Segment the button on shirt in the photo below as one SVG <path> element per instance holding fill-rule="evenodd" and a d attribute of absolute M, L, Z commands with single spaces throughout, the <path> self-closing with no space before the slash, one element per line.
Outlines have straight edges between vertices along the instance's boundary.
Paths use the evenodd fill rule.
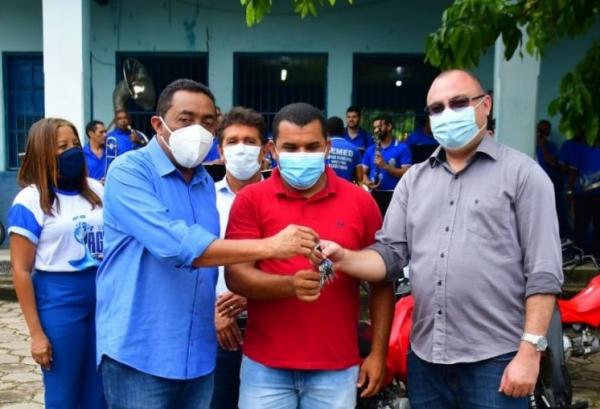
<path fill-rule="evenodd" d="M 399 182 L 385 217 L 383 229 L 378 232 L 375 243 L 371 248 L 379 253 L 385 261 L 388 279 L 400 275 L 404 266 L 410 262 L 410 275 L 415 303 L 411 341 L 412 350 L 421 358 L 429 362 L 445 364 L 479 361 L 517 350 L 524 327 L 525 297 L 540 293 L 556 294 L 561 291 L 562 277 L 561 251 L 556 212 L 554 208 L 554 195 L 551 182 L 542 169 L 529 157 L 485 137 L 465 169 L 455 175 L 445 160 L 444 151 L 438 148 L 428 160 L 412 167 Z"/>
<path fill-rule="evenodd" d="M 98 365 L 105 355 L 145 373 L 171 379 L 190 379 L 213 372 L 217 347 L 214 325 L 214 309 L 217 268 L 193 268 L 192 263 L 219 235 L 219 218 L 216 207 L 214 183 L 203 167 L 198 167 L 188 185 L 154 138 L 146 147 L 116 159 L 107 178 L 104 199 L 104 246 L 105 257 L 99 269 L 97 280 L 97 351 Z"/>

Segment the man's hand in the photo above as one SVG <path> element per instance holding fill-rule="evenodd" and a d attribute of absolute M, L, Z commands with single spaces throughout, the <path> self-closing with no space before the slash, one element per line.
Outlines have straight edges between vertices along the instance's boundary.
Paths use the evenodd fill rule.
<path fill-rule="evenodd" d="M 337 265 L 343 260 L 345 255 L 345 251 L 343 247 L 336 243 L 332 241 L 327 240 L 323 240 L 319 243 L 321 251 L 315 250 L 311 253 L 310 258 L 316 268 L 326 257 L 334 263 L 334 270 L 336 270 L 338 266 Z"/>
<path fill-rule="evenodd" d="M 374 163 L 378 168 L 382 169 L 386 169 L 387 165 L 387 164 L 379 151 L 376 151 L 375 154 Z"/>
<path fill-rule="evenodd" d="M 235 351 L 242 345 L 242 335 L 235 318 L 220 315 L 216 312 L 215 317 L 215 327 L 219 344 L 224 350 Z"/>
<path fill-rule="evenodd" d="M 527 396 L 533 393 L 535 388 L 539 372 L 540 364 L 540 359 L 541 353 L 535 350 L 533 346 L 529 344 L 525 345 L 522 341 L 520 350 L 506 368 L 503 374 L 500 386 L 498 391 L 510 397 L 519 398 Z"/>
<path fill-rule="evenodd" d="M 298 255 L 309 256 L 319 241 L 319 236 L 315 231 L 308 227 L 293 225 L 289 225 L 274 236 L 264 239 L 267 245 L 268 258 L 273 259 L 287 259 Z"/>
<path fill-rule="evenodd" d="M 360 392 L 360 397 L 365 398 L 376 395 L 384 385 L 386 369 L 385 364 L 385 359 L 381 357 L 376 357 L 371 354 L 366 357 L 361 366 L 357 383 L 358 388 L 365 388 Z"/>
<path fill-rule="evenodd" d="M 40 333 L 42 334 L 32 335 L 31 340 L 31 352 L 33 360 L 40 365 L 43 369 L 50 370 L 53 359 L 52 354 L 52 347 L 47 337 L 44 333 Z"/>
<path fill-rule="evenodd" d="M 311 270 L 300 270 L 293 276 L 293 285 L 296 297 L 301 301 L 310 302 L 316 301 L 319 298 L 321 289 L 320 284 L 320 274 Z"/>
<path fill-rule="evenodd" d="M 226 316 L 231 318 L 235 318 L 242 312 L 246 310 L 247 306 L 247 302 L 246 298 L 236 294 L 230 292 L 226 292 L 218 297 L 216 304 L 216 314 L 222 316 Z"/>

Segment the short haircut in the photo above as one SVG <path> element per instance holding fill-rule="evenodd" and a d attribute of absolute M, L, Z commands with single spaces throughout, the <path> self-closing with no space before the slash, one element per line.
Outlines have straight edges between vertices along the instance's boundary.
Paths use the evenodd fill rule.
<path fill-rule="evenodd" d="M 385 113 L 381 113 L 374 117 L 373 122 L 378 121 L 384 121 L 386 124 L 394 125 L 393 122 L 392 118 L 389 114 Z"/>
<path fill-rule="evenodd" d="M 357 113 L 360 116 L 362 116 L 362 110 L 360 107 L 353 105 L 349 107 L 348 107 L 346 111 L 346 113 L 353 112 Z"/>
<path fill-rule="evenodd" d="M 220 146 L 223 142 L 223 132 L 229 127 L 233 125 L 242 125 L 255 128 L 259 131 L 259 136 L 262 144 L 265 145 L 268 141 L 266 134 L 266 124 L 262 115 L 254 110 L 249 108 L 239 106 L 233 108 L 224 115 L 223 119 L 218 128 L 216 133 Z"/>
<path fill-rule="evenodd" d="M 164 117 L 169 109 L 170 109 L 173 96 L 177 91 L 186 91 L 204 94 L 211 99 L 212 102 L 215 103 L 215 97 L 207 86 L 203 84 L 190 79 L 177 79 L 165 87 L 159 96 L 156 109 L 157 115 Z"/>
<path fill-rule="evenodd" d="M 121 109 L 116 109 L 114 112 L 114 117 L 116 118 L 119 113 L 123 113 L 127 115 L 128 118 L 130 118 L 130 116 L 129 112 L 125 109 L 119 108 Z"/>
<path fill-rule="evenodd" d="M 86 125 L 85 130 L 87 136 L 89 137 L 89 133 L 92 132 L 92 133 L 96 131 L 96 127 L 99 125 L 104 125 L 103 122 L 96 120 L 92 120 Z"/>
<path fill-rule="evenodd" d="M 327 135 L 330 137 L 335 136 L 339 136 L 344 134 L 344 125 L 343 121 L 340 117 L 334 116 L 327 119 L 326 127 L 327 129 Z"/>
<path fill-rule="evenodd" d="M 294 103 L 287 105 L 280 109 L 275 116 L 272 125 L 274 143 L 277 139 L 279 131 L 279 124 L 283 121 L 288 121 L 298 126 L 302 127 L 316 120 L 320 123 L 323 137 L 326 139 L 325 131 L 326 127 L 324 118 L 322 112 L 315 107 L 307 103 L 300 102 L 298 103 Z"/>

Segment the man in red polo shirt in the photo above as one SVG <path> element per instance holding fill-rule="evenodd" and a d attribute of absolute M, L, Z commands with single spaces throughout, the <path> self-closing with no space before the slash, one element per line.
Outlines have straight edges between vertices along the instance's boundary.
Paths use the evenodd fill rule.
<path fill-rule="evenodd" d="M 387 344 L 393 309 L 392 285 L 382 284 L 372 287 L 370 308 L 373 327 L 373 345 L 370 354 L 360 366 L 357 342 L 357 324 L 359 317 L 359 281 L 337 270 L 334 280 L 321 286 L 319 273 L 315 272 L 310 261 L 303 256 L 285 260 L 267 260 L 230 266 L 226 273 L 227 284 L 233 292 L 247 297 L 248 323 L 244 338 L 239 405 L 240 409 L 269 408 L 308 408 L 313 409 L 354 408 L 356 400 L 356 387 L 362 387 L 361 396 L 373 396 L 380 388 L 383 381 Z M 310 104 L 296 103 L 282 108 L 274 118 L 273 127 L 274 156 L 280 165 L 269 179 L 259 184 L 249 185 L 238 193 L 231 209 L 226 238 L 265 238 L 290 224 L 300 224 L 311 227 L 324 239 L 343 242 L 346 248 L 359 249 L 373 242 L 375 233 L 381 227 L 381 215 L 375 202 L 368 193 L 337 176 L 324 162 L 330 146 L 325 133 L 324 119 L 321 112 Z"/>

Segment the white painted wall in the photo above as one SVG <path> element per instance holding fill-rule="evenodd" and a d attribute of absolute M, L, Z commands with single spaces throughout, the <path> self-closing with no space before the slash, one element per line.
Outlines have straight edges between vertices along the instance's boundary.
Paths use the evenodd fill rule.
<path fill-rule="evenodd" d="M 72 122 L 79 131 L 81 140 L 85 142 L 84 129 L 90 115 L 89 70 L 89 51 L 88 42 L 89 20 L 89 2 L 84 0 L 43 0 L 43 35 L 45 116 L 50 117 L 56 117 L 66 119 Z"/>
<path fill-rule="evenodd" d="M 38 52 L 42 51 L 42 15 L 41 0 L 20 0 L 18 1 L 2 1 L 0 7 L 0 54 L 7 52 Z M 0 66 L 0 171 L 6 169 L 7 141 L 6 136 L 4 88 L 3 68 Z"/>

